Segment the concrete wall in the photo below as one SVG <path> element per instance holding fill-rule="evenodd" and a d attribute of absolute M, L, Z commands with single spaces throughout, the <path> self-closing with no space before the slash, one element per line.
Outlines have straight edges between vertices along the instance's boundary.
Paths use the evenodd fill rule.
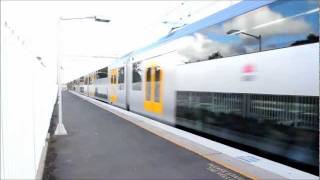
<path fill-rule="evenodd" d="M 36 54 L 37 50 L 29 44 L 25 37 L 28 36 L 22 29 L 16 28 L 14 22 L 1 18 L 1 175 L 1 179 L 31 179 L 35 178 L 46 136 L 49 126 L 50 120 L 57 94 L 56 74 L 54 73 L 56 57 Z M 45 63 L 47 60 L 55 62 L 53 63 Z M 42 57 L 41 62 L 36 56 Z"/>

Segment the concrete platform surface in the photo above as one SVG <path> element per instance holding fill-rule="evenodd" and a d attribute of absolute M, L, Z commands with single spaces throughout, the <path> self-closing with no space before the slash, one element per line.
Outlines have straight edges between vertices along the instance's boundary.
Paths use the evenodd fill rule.
<path fill-rule="evenodd" d="M 57 155 L 53 163 L 55 167 L 54 176 L 58 179 L 218 179 L 235 179 L 239 180 L 247 178 L 231 170 L 225 168 L 220 165 L 210 161 L 197 154 L 192 152 L 177 145 L 129 122 L 74 95 L 68 92 L 63 92 L 63 117 L 64 124 L 68 132 L 68 136 L 59 136 L 55 137 L 55 141 L 51 144 L 54 148 Z"/>

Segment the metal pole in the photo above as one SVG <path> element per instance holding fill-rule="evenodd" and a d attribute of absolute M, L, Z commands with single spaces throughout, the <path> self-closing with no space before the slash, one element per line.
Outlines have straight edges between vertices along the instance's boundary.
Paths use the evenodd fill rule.
<path fill-rule="evenodd" d="M 262 44 L 261 40 L 262 42 L 261 35 L 258 36 L 259 44 L 259 52 L 261 52 L 262 48 Z"/>
<path fill-rule="evenodd" d="M 62 102 L 61 83 L 61 47 L 62 43 L 61 36 L 61 21 L 67 20 L 86 19 L 94 19 L 95 21 L 102 22 L 110 22 L 110 20 L 106 19 L 97 18 L 96 16 L 91 16 L 89 17 L 70 18 L 65 18 L 59 17 L 57 27 L 57 41 L 58 39 L 57 46 L 58 44 L 57 51 L 58 49 L 57 56 L 57 71 L 58 89 L 58 96 L 59 114 L 59 121 L 55 131 L 55 135 L 67 135 L 67 132 L 63 124 L 62 109 Z"/>
<path fill-rule="evenodd" d="M 58 96 L 59 114 L 59 121 L 56 128 L 55 133 L 55 135 L 67 135 L 67 132 L 63 124 L 62 113 L 62 101 L 61 84 L 61 49 L 61 34 L 60 36 L 61 30 L 61 23 L 59 18 L 58 21 L 58 26 L 57 30 L 58 32 L 57 37 L 58 43 L 57 41 L 58 48 L 57 46 L 58 51 L 57 58 L 57 72 L 58 90 Z"/>
<path fill-rule="evenodd" d="M 258 38 L 259 44 L 259 52 L 261 52 L 262 48 L 262 41 L 261 43 L 262 39 L 262 36 L 261 35 L 257 36 L 243 32 L 240 33 L 256 38 L 257 40 Z"/>

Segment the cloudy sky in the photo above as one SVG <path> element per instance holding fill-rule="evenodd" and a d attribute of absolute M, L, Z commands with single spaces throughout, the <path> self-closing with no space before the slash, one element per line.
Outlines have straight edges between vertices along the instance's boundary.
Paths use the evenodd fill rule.
<path fill-rule="evenodd" d="M 18 1 L 1 1 L 1 22 L 6 22 L 26 43 L 26 47 L 36 56 L 42 57 L 44 62 L 54 74 L 55 70 L 58 50 L 58 41 L 60 45 L 60 55 L 64 69 L 63 80 L 65 82 L 72 80 L 86 73 L 93 71 L 110 63 L 114 59 L 106 58 L 92 58 L 95 56 L 105 56 L 118 57 L 138 48 L 145 46 L 155 41 L 161 37 L 167 34 L 171 27 L 177 25 L 185 23 L 191 23 L 238 2 L 237 0 L 231 1 L 121 1 Z M 111 23 L 96 22 L 91 19 L 67 21 L 58 21 L 59 17 L 69 18 L 78 17 L 87 17 L 89 16 L 97 16 L 110 19 Z M 168 23 L 161 23 L 166 20 Z"/>

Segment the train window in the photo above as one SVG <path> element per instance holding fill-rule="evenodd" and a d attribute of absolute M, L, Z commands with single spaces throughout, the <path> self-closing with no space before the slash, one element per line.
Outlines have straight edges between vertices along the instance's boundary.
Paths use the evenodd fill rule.
<path fill-rule="evenodd" d="M 148 69 L 147 67 L 146 76 L 146 100 L 149 101 L 151 100 L 151 72 L 152 68 L 150 66 Z"/>
<path fill-rule="evenodd" d="M 118 85 L 119 90 L 123 90 L 124 88 L 124 67 L 122 67 L 118 69 L 118 79 L 119 87 Z"/>
<path fill-rule="evenodd" d="M 124 67 L 122 67 L 118 69 L 118 83 L 120 84 L 124 83 Z"/>
<path fill-rule="evenodd" d="M 318 129 L 319 123 L 319 97 L 303 96 L 291 96 L 273 95 L 251 94 L 229 93 L 199 92 L 191 92 L 177 91 L 176 121 L 177 125 L 196 130 L 203 133 L 216 136 L 257 148 L 273 153 L 282 152 L 293 148 L 298 149 L 293 153 L 285 153 L 286 158 L 302 161 L 302 160 L 310 164 L 318 165 L 318 143 L 319 133 Z M 305 157 L 301 159 L 294 159 L 298 157 Z M 268 146 L 270 148 L 264 149 Z"/>
<path fill-rule="evenodd" d="M 161 81 L 161 70 L 159 66 L 155 66 L 157 67 L 154 67 L 155 71 L 155 92 L 154 101 L 156 102 L 160 102 L 160 87 L 161 83 L 160 85 Z"/>
<path fill-rule="evenodd" d="M 108 77 L 108 67 L 106 67 L 102 69 L 98 71 L 97 71 L 96 75 L 97 79 L 106 78 Z"/>
<path fill-rule="evenodd" d="M 142 79 L 141 77 L 142 75 L 141 62 L 136 62 L 138 63 L 133 63 L 132 66 L 132 90 L 141 90 L 142 82 L 141 83 Z"/>
<path fill-rule="evenodd" d="M 193 43 L 178 51 L 182 55 L 188 58 L 190 62 L 227 57 L 250 53 L 288 47 L 319 42 L 319 14 L 318 1 L 308 0 L 297 1 L 277 1 L 268 5 L 233 18 L 204 29 L 192 35 Z M 197 47 L 202 47 L 202 49 L 198 51 Z"/>
<path fill-rule="evenodd" d="M 96 74 L 97 79 L 107 78 L 107 74 L 103 72 L 99 72 L 101 71 L 97 72 L 97 76 Z"/>
<path fill-rule="evenodd" d="M 84 82 L 84 77 L 80 77 L 79 82 Z"/>
<path fill-rule="evenodd" d="M 98 72 L 103 72 L 101 73 L 105 74 L 105 77 L 108 77 L 108 67 L 106 67 L 102 69 Z"/>

